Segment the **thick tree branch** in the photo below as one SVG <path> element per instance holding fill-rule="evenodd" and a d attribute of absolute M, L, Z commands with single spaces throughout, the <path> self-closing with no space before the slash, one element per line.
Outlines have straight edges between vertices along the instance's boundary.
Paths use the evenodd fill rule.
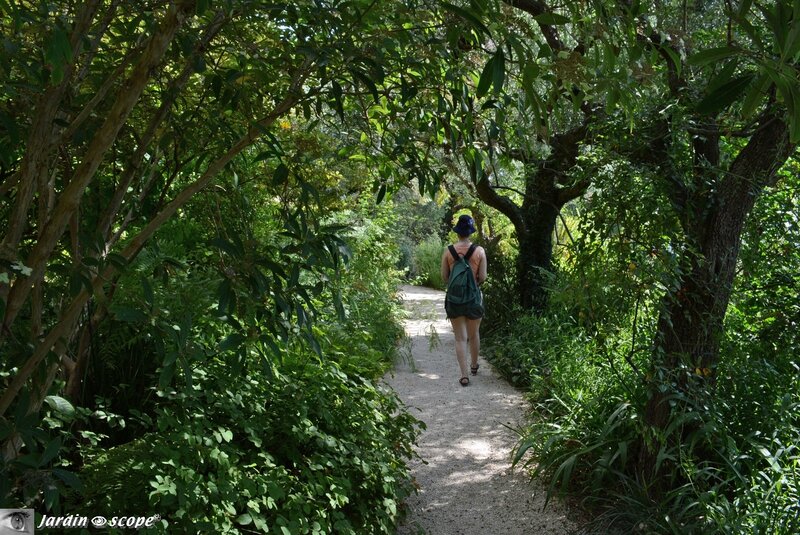
<path fill-rule="evenodd" d="M 740 152 L 731 164 L 725 182 L 735 182 L 740 189 L 749 194 L 758 192 L 765 187 L 773 186 L 777 180 L 777 172 L 797 147 L 789 142 L 787 124 L 778 116 L 774 114 L 765 116 L 760 121 L 758 130 Z M 754 162 L 766 162 L 758 167 L 754 166 Z"/>
<path fill-rule="evenodd" d="M 583 195 L 592 183 L 588 178 L 575 183 L 571 186 L 560 188 L 557 189 L 557 201 L 560 207 L 561 206 Z"/>
<path fill-rule="evenodd" d="M 476 192 L 481 200 L 488 205 L 498 210 L 509 218 L 514 225 L 518 234 L 523 234 L 526 230 L 525 220 L 520 207 L 507 197 L 497 193 L 490 183 L 489 178 L 485 178 L 476 183 Z"/>

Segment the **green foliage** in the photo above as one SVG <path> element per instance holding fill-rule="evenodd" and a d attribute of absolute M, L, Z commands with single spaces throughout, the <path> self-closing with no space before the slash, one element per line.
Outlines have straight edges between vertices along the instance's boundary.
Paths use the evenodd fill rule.
<path fill-rule="evenodd" d="M 114 343 L 103 368 L 107 380 L 124 381 L 128 362 L 138 358 L 140 380 L 115 384 L 111 405 L 95 402 L 107 421 L 91 421 L 92 444 L 79 447 L 85 491 L 68 495 L 72 510 L 108 512 L 133 509 L 157 512 L 164 520 L 154 532 L 191 531 L 225 532 L 274 531 L 289 533 L 392 533 L 401 513 L 401 500 L 413 491 L 407 464 L 422 424 L 409 415 L 396 396 L 374 383 L 393 361 L 401 331 L 396 293 L 400 272 L 395 269 L 397 246 L 388 230 L 395 222 L 389 205 L 374 207 L 365 195 L 351 210 L 339 212 L 324 224 L 310 222 L 303 239 L 310 249 L 298 247 L 302 240 L 288 232 L 276 237 L 267 226 L 232 215 L 225 224 L 238 230 L 239 240 L 249 240 L 247 249 L 239 247 L 235 239 L 210 254 L 201 240 L 196 251 L 170 273 L 138 286 L 129 283 L 117 302 L 114 320 L 107 325 L 123 333 L 103 332 L 98 344 Z M 283 262 L 300 267 L 298 275 L 274 280 L 308 292 L 307 313 L 296 310 L 297 300 L 288 315 L 277 300 L 282 286 L 271 285 L 272 306 L 265 306 L 254 265 L 272 266 L 281 254 L 320 258 L 316 263 Z M 125 275 L 134 279 L 158 270 L 171 247 L 191 235 L 172 230 L 157 247 L 151 247 Z M 337 229 L 347 235 L 340 240 L 322 240 L 328 246 L 347 253 L 348 265 L 325 264 L 314 247 L 315 229 Z M 237 295 L 229 307 L 220 307 L 217 288 L 226 278 Z M 145 359 L 127 353 L 143 351 L 155 357 L 144 370 Z M 289 328 L 270 330 L 270 323 L 280 321 Z M 126 433 L 113 429 L 110 421 L 123 423 Z M 314 343 L 302 331 L 308 328 Z M 347 220 L 349 229 L 336 223 Z M 328 284 L 317 284 L 324 275 Z"/>
<path fill-rule="evenodd" d="M 371 207 L 369 198 L 362 198 L 359 210 L 344 210 L 336 216 L 340 220 L 349 222 L 352 229 L 346 239 L 352 252 L 352 258 L 336 283 L 333 294 L 344 296 L 341 309 L 337 311 L 335 306 L 325 311 L 330 320 L 321 334 L 328 345 L 323 347 L 328 358 L 334 358 L 346 372 L 361 375 L 370 379 L 376 379 L 383 375 L 394 361 L 398 342 L 404 333 L 399 319 L 402 313 L 397 294 L 401 273 L 395 265 L 400 250 L 393 230 L 397 225 L 397 216 L 390 202 Z M 335 303 L 337 299 L 333 298 L 327 302 Z"/>
<path fill-rule="evenodd" d="M 670 256 L 671 244 L 663 229 L 675 229 L 668 211 L 658 212 L 658 193 L 618 166 L 612 183 L 598 176 L 602 188 L 587 203 L 593 207 L 573 234 L 576 240 L 560 271 L 550 312 L 540 317 L 521 316 L 498 335 L 490 335 L 491 358 L 511 379 L 527 381 L 539 417 L 523 431 L 515 454 L 516 462 L 528 464 L 549 482 L 551 493 L 576 492 L 598 513 L 592 524 L 598 530 L 643 533 L 764 533 L 791 534 L 800 529 L 798 440 L 800 436 L 798 375 L 797 292 L 800 269 L 797 253 L 797 192 L 793 187 L 778 189 L 762 197 L 743 237 L 742 276 L 737 279 L 727 317 L 713 397 L 692 395 L 708 387 L 704 370 L 651 368 L 647 366 L 661 293 L 652 288 L 671 285 L 682 266 Z M 646 374 L 657 373 L 673 412 L 668 427 L 660 434 L 645 424 Z M 654 446 L 664 479 L 657 481 L 643 479 L 637 469 L 643 443 Z M 664 218 L 658 226 L 650 226 L 654 216 Z M 628 191 L 637 191 L 638 199 L 630 198 Z"/>
<path fill-rule="evenodd" d="M 649 436 L 660 445 L 658 463 L 668 467 L 669 491 L 661 494 L 657 488 L 645 485 L 635 472 L 643 433 L 649 433 L 640 411 L 646 392 L 629 367 L 623 351 L 610 355 L 579 326 L 568 327 L 552 318 L 524 318 L 510 339 L 524 340 L 521 333 L 528 335 L 526 342 L 508 342 L 499 349 L 521 353 L 531 368 L 531 393 L 539 418 L 523 431 L 515 452 L 515 462 L 531 463 L 534 474 L 546 478 L 552 495 L 569 491 L 584 496 L 586 503 L 599 511 L 592 524 L 596 529 L 648 533 L 795 533 L 800 525 L 798 502 L 800 468 L 797 446 L 799 422 L 796 416 L 800 398 L 797 394 L 798 369 L 795 364 L 780 372 L 766 362 L 753 361 L 744 353 L 734 357 L 724 366 L 725 387 L 711 405 L 702 405 L 676 388 L 670 395 L 670 404 L 682 408 L 663 436 Z M 683 371 L 691 380 L 702 381 L 691 369 Z"/>
<path fill-rule="evenodd" d="M 223 361 L 193 373 L 193 387 L 182 392 L 158 392 L 162 400 L 156 412 L 154 433 L 109 451 L 98 452 L 85 470 L 89 492 L 83 497 L 86 510 L 109 511 L 127 509 L 158 511 L 164 519 L 166 531 L 196 531 L 231 532 L 268 529 L 293 533 L 391 533 L 399 515 L 399 501 L 411 491 L 405 462 L 412 454 L 410 447 L 417 433 L 417 422 L 404 411 L 395 397 L 363 379 L 347 376 L 331 363 L 311 363 L 306 355 L 287 355 L 283 372 L 233 374 Z"/>
<path fill-rule="evenodd" d="M 414 251 L 413 260 L 415 271 L 420 278 L 420 282 L 424 285 L 441 290 L 445 289 L 445 284 L 441 275 L 441 268 L 442 256 L 445 245 L 437 235 L 432 235 L 417 245 Z"/>
<path fill-rule="evenodd" d="M 518 284 L 516 278 L 516 261 L 517 252 L 515 243 L 496 238 L 477 241 L 485 250 L 487 258 L 487 279 L 482 286 L 485 310 L 485 315 L 481 325 L 481 331 L 491 339 L 496 335 L 496 340 L 501 340 L 517 321 L 522 313 L 518 303 Z M 513 375 L 507 371 L 507 365 L 498 361 L 492 363 L 507 377 Z M 493 354 L 499 357 L 499 354 L 493 353 L 490 344 L 487 348 L 487 356 L 491 359 Z M 514 359 L 510 354 L 506 353 L 507 358 Z M 515 366 L 510 359 L 508 365 Z"/>
<path fill-rule="evenodd" d="M 392 198 L 392 204 L 396 218 L 396 237 L 399 243 L 400 251 L 400 259 L 398 265 L 407 271 L 408 278 L 413 279 L 419 275 L 415 269 L 413 258 L 417 244 L 434 235 L 441 235 L 445 229 L 444 224 L 445 208 L 439 205 L 436 201 L 423 198 L 410 186 L 400 189 Z"/>
<path fill-rule="evenodd" d="M 6 441 L 9 448 L 14 447 L 22 454 L 0 458 L 0 508 L 17 508 L 19 503 L 39 503 L 51 511 L 58 512 L 66 510 L 62 499 L 65 494 L 82 490 L 83 484 L 76 476 L 68 460 L 61 457 L 67 452 L 74 452 L 70 428 L 76 420 L 86 419 L 86 411 L 79 411 L 67 400 L 59 396 L 47 396 L 39 410 L 25 414 L 18 408 L 13 421 L 0 420 L 0 439 Z"/>
<path fill-rule="evenodd" d="M 409 415 L 396 397 L 375 384 L 393 362 L 402 329 L 399 320 L 396 220 L 387 199 L 378 208 L 365 188 L 362 163 L 324 163 L 334 142 L 323 136 L 298 133 L 287 123 L 283 156 L 294 164 L 290 172 L 270 188 L 246 178 L 281 167 L 273 156 L 235 163 L 216 189 L 193 198 L 181 216 L 168 222 L 114 280 L 113 302 L 91 300 L 86 313 L 104 314 L 99 325 L 86 326 L 88 366 L 77 400 L 80 418 L 61 425 L 54 419 L 17 418 L 22 425 L 30 419 L 30 434 L 23 435 L 26 455 L 4 469 L 3 498 L 13 505 L 24 503 L 49 512 L 64 510 L 109 514 L 132 509 L 157 512 L 165 521 L 156 531 L 246 532 L 266 529 L 291 533 L 392 533 L 401 512 L 400 501 L 413 490 L 406 465 L 421 424 Z M 16 409 L 25 411 L 26 399 Z"/>

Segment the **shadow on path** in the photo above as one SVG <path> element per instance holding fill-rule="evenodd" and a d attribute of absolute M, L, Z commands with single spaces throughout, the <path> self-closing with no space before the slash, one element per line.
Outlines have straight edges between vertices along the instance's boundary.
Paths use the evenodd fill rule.
<path fill-rule="evenodd" d="M 415 416 L 426 423 L 427 429 L 420 438 L 417 450 L 425 463 L 417 461 L 412 465 L 412 473 L 420 489 L 419 494 L 408 500 L 409 513 L 405 525 L 397 532 L 403 535 L 425 533 L 431 535 L 484 534 L 566 534 L 576 527 L 566 518 L 567 511 L 561 504 L 551 503 L 544 511 L 545 492 L 539 483 L 533 482 L 520 470 L 511 471 L 510 458 L 517 435 L 508 427 L 517 428 L 524 422 L 526 403 L 521 393 L 496 375 L 485 360 L 480 359 L 480 371 L 467 388 L 458 384 L 460 373 L 456 362 L 453 335 L 443 309 L 444 292 L 426 288 L 403 286 L 402 291 L 404 304 L 411 317 L 404 323 L 411 342 L 410 355 L 403 359 L 386 379 Z"/>

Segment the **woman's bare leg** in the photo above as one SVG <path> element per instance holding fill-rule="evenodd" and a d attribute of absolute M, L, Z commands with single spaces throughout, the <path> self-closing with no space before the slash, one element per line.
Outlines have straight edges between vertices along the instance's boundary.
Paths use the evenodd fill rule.
<path fill-rule="evenodd" d="M 467 377 L 466 351 L 468 335 L 468 319 L 465 317 L 450 318 L 455 337 L 455 345 L 457 361 L 460 369 L 461 377 Z"/>
<path fill-rule="evenodd" d="M 480 349 L 480 338 L 479 329 L 481 321 L 481 317 L 477 319 L 468 319 L 466 324 L 467 334 L 469 344 L 471 361 L 471 365 L 473 368 L 478 364 L 478 360 Z"/>

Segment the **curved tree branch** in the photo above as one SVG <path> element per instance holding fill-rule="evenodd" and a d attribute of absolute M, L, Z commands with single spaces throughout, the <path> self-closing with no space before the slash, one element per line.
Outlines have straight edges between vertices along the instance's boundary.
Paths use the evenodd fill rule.
<path fill-rule="evenodd" d="M 557 203 L 561 206 L 583 195 L 591 184 L 590 179 L 584 179 L 568 187 L 558 188 L 557 191 Z"/>
<path fill-rule="evenodd" d="M 526 232 L 525 221 L 520 207 L 507 197 L 497 193 L 490 183 L 489 178 L 485 178 L 477 182 L 476 187 L 476 192 L 481 200 L 488 205 L 498 210 L 509 218 L 514 225 L 518 234 Z"/>

